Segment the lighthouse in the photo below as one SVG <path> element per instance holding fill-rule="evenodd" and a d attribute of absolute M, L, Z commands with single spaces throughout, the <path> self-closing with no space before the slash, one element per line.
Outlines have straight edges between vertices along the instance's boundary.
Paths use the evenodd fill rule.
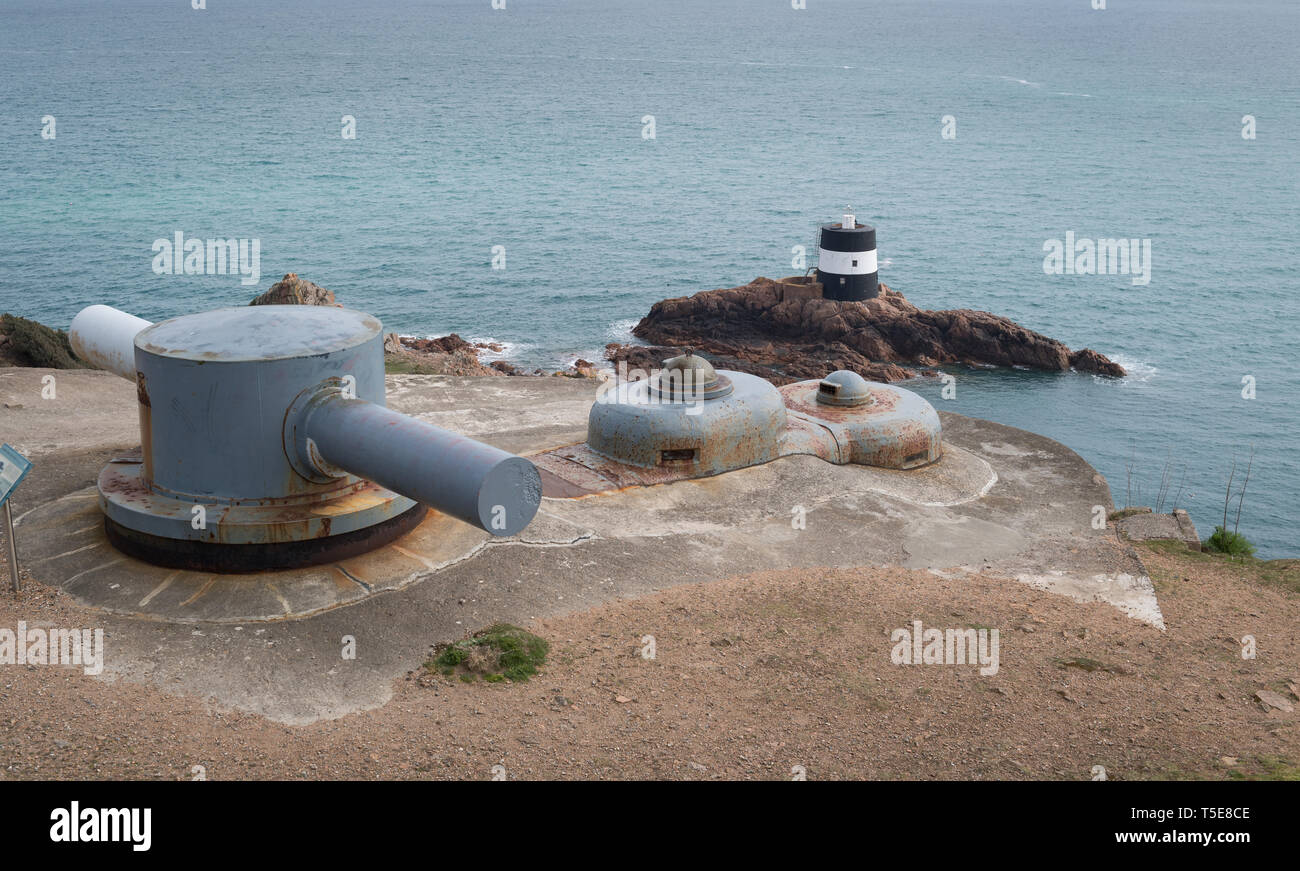
<path fill-rule="evenodd" d="M 822 225 L 819 242 L 819 261 L 817 276 L 822 285 L 824 298 L 843 301 L 855 301 L 875 298 L 878 294 L 877 254 L 875 228 L 857 222 L 853 214 L 845 212 L 842 222 Z"/>

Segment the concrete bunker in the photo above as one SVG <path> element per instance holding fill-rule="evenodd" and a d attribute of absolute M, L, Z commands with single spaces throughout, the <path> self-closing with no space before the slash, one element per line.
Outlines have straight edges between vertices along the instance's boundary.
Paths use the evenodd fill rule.
<path fill-rule="evenodd" d="M 819 380 L 805 381 L 778 388 L 762 378 L 738 371 L 716 370 L 705 358 L 689 352 L 665 361 L 662 368 L 639 380 L 606 382 L 589 413 L 586 442 L 547 451 L 533 458 L 541 469 L 547 496 L 575 496 L 635 484 L 649 484 L 716 475 L 793 455 L 808 454 L 839 465 L 850 463 L 896 470 L 916 469 L 936 462 L 942 457 L 942 430 L 937 413 L 923 397 L 905 389 L 869 382 L 850 371 L 836 371 Z"/>

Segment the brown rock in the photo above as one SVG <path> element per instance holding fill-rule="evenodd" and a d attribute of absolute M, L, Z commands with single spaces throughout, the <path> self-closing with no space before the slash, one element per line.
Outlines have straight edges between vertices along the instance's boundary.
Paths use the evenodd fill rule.
<path fill-rule="evenodd" d="M 519 376 L 527 374 L 527 373 L 515 366 L 505 361 L 499 360 L 492 362 L 489 368 L 510 376 Z"/>
<path fill-rule="evenodd" d="M 947 363 L 1014 365 L 1060 371 L 1071 369 L 1123 376 L 1125 370 L 1089 348 L 1074 353 L 1061 343 L 1027 329 L 1003 317 L 974 310 L 927 311 L 916 308 L 899 293 L 882 284 L 880 297 L 858 303 L 821 299 L 819 283 L 800 275 L 775 281 L 761 277 L 742 287 L 708 291 L 656 303 L 632 332 L 651 347 L 610 345 L 606 355 L 611 361 L 642 369 L 657 367 L 665 357 L 687 347 L 704 352 L 722 367 L 759 374 L 779 384 L 822 376 L 834 368 L 849 369 L 875 381 L 897 381 L 918 375 L 900 363 L 930 367 Z"/>
<path fill-rule="evenodd" d="M 521 374 L 512 366 L 498 361 L 489 367 L 483 364 L 478 358 L 479 348 L 454 333 L 444 337 L 425 339 L 387 334 L 384 345 L 387 359 L 396 363 L 392 371 L 427 374 L 470 376 L 497 376 L 507 374 Z"/>
<path fill-rule="evenodd" d="M 301 278 L 296 273 L 289 273 L 265 292 L 251 301 L 249 305 L 321 305 L 341 307 L 332 292 L 309 281 Z"/>
<path fill-rule="evenodd" d="M 1294 705 L 1284 696 L 1279 693 L 1267 690 L 1260 690 L 1255 693 L 1255 697 L 1261 704 L 1266 711 L 1270 712 L 1274 710 L 1286 713 L 1290 713 L 1294 711 Z"/>
<path fill-rule="evenodd" d="M 1071 353 L 1070 366 L 1079 371 L 1095 372 L 1099 374 L 1121 377 L 1127 374 L 1123 367 L 1091 349 L 1084 349 Z"/>
<path fill-rule="evenodd" d="M 451 354 L 461 350 L 472 354 L 477 358 L 477 347 L 465 340 L 456 333 L 452 333 L 447 336 L 428 339 L 419 339 L 411 337 L 402 337 L 401 341 L 405 348 L 419 352 Z"/>

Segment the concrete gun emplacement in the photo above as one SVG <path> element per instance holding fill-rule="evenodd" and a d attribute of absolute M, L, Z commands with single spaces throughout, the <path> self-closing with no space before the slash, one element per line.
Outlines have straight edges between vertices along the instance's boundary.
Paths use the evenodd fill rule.
<path fill-rule="evenodd" d="M 78 313 L 69 332 L 74 351 L 84 360 L 137 383 L 142 455 L 113 460 L 99 475 L 98 492 L 110 541 L 125 553 L 160 565 L 216 572 L 251 572 L 311 565 L 347 558 L 392 542 L 422 522 L 427 506 L 502 537 L 524 530 L 539 508 L 542 488 L 538 470 L 529 460 L 385 408 L 383 332 L 379 320 L 358 311 L 322 306 L 256 306 L 219 309 L 152 323 L 104 305 L 93 305 Z"/>

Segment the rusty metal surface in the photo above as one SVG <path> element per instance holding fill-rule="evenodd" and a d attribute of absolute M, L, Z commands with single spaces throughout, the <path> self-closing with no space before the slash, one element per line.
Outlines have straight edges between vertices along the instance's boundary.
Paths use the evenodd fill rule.
<path fill-rule="evenodd" d="M 649 486 L 692 478 L 706 477 L 722 473 L 701 471 L 692 464 L 678 463 L 648 468 L 629 465 L 606 457 L 592 450 L 584 443 L 578 443 L 529 457 L 543 474 L 543 495 L 552 498 L 572 498 L 634 486 Z"/>
<path fill-rule="evenodd" d="M 466 437 L 386 409 L 381 323 L 375 318 L 353 310 L 313 306 L 234 307 L 178 317 L 131 332 L 135 319 L 107 307 L 91 307 L 80 321 L 88 339 L 103 333 L 114 346 L 132 347 L 142 449 L 138 460 L 110 464 L 99 476 L 99 500 L 115 542 L 137 554 L 164 559 L 212 544 L 238 548 L 244 568 L 256 565 L 256 553 L 276 554 L 266 566 L 281 564 L 279 554 L 332 553 L 358 540 L 375 542 L 419 501 L 497 535 L 513 535 L 530 523 L 542 498 L 539 474 L 531 462 Z"/>
<path fill-rule="evenodd" d="M 707 477 L 793 455 L 810 455 L 835 464 L 853 463 L 891 469 L 913 469 L 939 461 L 942 454 L 942 432 L 936 411 L 919 395 L 893 386 L 863 382 L 870 395 L 853 405 L 834 405 L 816 400 L 821 381 L 804 381 L 777 389 L 757 377 L 726 371 L 737 384 L 736 395 L 701 403 L 701 413 L 688 420 L 681 404 L 663 405 L 645 401 L 645 381 L 622 386 L 621 403 L 593 406 L 589 421 L 588 441 L 535 454 L 532 459 L 541 472 L 545 497 L 572 498 L 634 486 L 645 486 Z M 664 451 L 695 449 L 698 459 L 692 461 Z M 754 426 L 756 412 L 761 412 L 764 425 Z M 780 415 L 774 412 L 771 403 L 779 399 Z"/>
<path fill-rule="evenodd" d="M 786 410 L 775 387 L 762 378 L 737 371 L 718 374 L 729 379 L 733 391 L 719 399 L 691 401 L 668 401 L 651 392 L 651 383 L 645 380 L 622 384 L 602 394 L 589 412 L 587 445 L 592 451 L 618 463 L 653 470 L 666 465 L 680 466 L 694 477 L 714 474 L 775 459 L 779 436 L 786 423 Z"/>
<path fill-rule="evenodd" d="M 834 427 L 838 439 L 850 447 L 849 462 L 891 469 L 913 469 L 938 461 L 942 453 L 942 432 L 937 413 L 927 401 L 913 392 L 889 385 L 869 383 L 870 401 L 856 406 L 838 406 L 818 401 L 820 381 L 804 381 L 782 387 L 780 391 L 789 410 Z"/>
<path fill-rule="evenodd" d="M 118 525 L 145 535 L 210 544 L 242 545 L 304 541 L 351 533 L 370 525 L 382 523 L 408 511 L 416 502 L 370 482 L 355 479 L 334 491 L 291 498 L 227 501 L 185 498 L 158 491 L 144 480 L 140 461 L 127 458 L 107 464 L 97 481 L 101 511 Z"/>
<path fill-rule="evenodd" d="M 306 496 L 336 489 L 338 481 L 311 481 L 295 471 L 284 448 L 285 412 L 302 391 L 332 378 L 347 382 L 354 396 L 381 405 L 385 402 L 382 339 L 377 321 L 352 311 L 308 306 L 267 306 L 224 309 L 174 319 L 154 325 L 136 337 L 137 390 L 149 405 L 141 404 L 142 438 L 150 488 L 185 499 L 228 502 Z M 288 356 L 285 349 L 313 350 L 312 356 Z"/>
<path fill-rule="evenodd" d="M 871 398 L 870 402 L 852 406 L 838 406 L 817 401 L 821 381 L 802 381 L 778 388 L 788 409 L 833 423 L 840 423 L 864 420 L 873 417 L 881 417 L 897 410 L 902 395 L 898 389 L 881 384 L 869 384 Z"/>
<path fill-rule="evenodd" d="M 839 370 L 828 375 L 819 382 L 816 392 L 816 400 L 823 405 L 838 406 L 859 406 L 872 403 L 874 399 L 869 383 L 861 376 L 851 371 Z"/>
<path fill-rule="evenodd" d="M 657 372 L 652 371 L 648 380 L 651 394 L 662 399 L 682 401 L 718 399 L 731 394 L 734 389 L 731 380 L 717 372 L 709 361 L 688 351 L 683 354 L 664 361 L 662 370 Z"/>
<path fill-rule="evenodd" d="M 417 503 L 397 516 L 351 531 L 321 537 L 259 543 L 220 543 L 155 536 L 122 526 L 105 516 L 105 532 L 110 543 L 124 554 L 161 567 L 222 574 L 241 574 L 309 567 L 357 557 L 397 540 L 420 524 L 428 509 Z"/>
<path fill-rule="evenodd" d="M 781 437 L 780 456 L 811 455 L 838 466 L 851 462 L 851 445 L 842 429 L 826 421 L 815 419 L 796 411 L 790 410 L 787 416 L 787 426 Z"/>

